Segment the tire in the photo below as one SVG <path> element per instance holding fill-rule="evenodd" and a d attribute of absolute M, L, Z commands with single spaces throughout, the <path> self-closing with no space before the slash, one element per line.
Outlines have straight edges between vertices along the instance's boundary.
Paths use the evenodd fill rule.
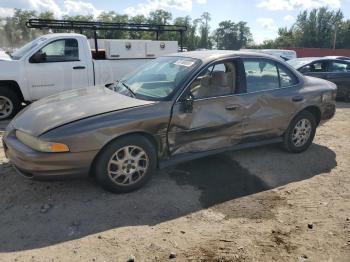
<path fill-rule="evenodd" d="M 133 191 L 140 188 L 150 179 L 152 174 L 156 171 L 157 163 L 157 159 L 156 150 L 153 144 L 146 138 L 140 135 L 130 135 L 115 140 L 108 144 L 100 153 L 94 166 L 94 174 L 99 184 L 105 189 L 114 193 L 124 193 Z M 130 152 L 128 157 L 126 152 Z"/>
<path fill-rule="evenodd" d="M 2 120 L 14 117 L 21 109 L 22 105 L 22 101 L 14 91 L 8 88 L 0 88 L 0 120 Z"/>
<path fill-rule="evenodd" d="M 283 148 L 289 152 L 295 153 L 299 153 L 305 151 L 311 145 L 315 135 L 317 125 L 315 117 L 311 112 L 307 111 L 302 111 L 295 117 L 294 117 L 285 133 L 283 137 Z"/>

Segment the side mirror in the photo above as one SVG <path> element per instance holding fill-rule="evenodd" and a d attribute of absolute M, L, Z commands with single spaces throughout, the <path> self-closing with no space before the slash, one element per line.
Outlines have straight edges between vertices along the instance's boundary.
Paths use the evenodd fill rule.
<path fill-rule="evenodd" d="M 30 63 L 41 63 L 46 61 L 46 54 L 41 52 L 42 51 L 39 51 L 37 52 L 33 55 L 32 56 L 29 60 Z"/>
<path fill-rule="evenodd" d="M 304 74 L 305 73 L 310 72 L 310 66 L 306 66 L 301 68 L 300 67 L 299 72 Z"/>
<path fill-rule="evenodd" d="M 190 113 L 193 111 L 193 107 L 194 97 L 192 93 L 188 93 L 182 100 L 183 106 L 184 111 Z"/>

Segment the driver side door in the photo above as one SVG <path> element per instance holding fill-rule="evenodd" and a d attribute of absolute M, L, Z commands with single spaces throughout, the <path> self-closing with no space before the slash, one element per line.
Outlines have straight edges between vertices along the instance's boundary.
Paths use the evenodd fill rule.
<path fill-rule="evenodd" d="M 88 85 L 88 72 L 87 67 L 80 57 L 78 45 L 78 40 L 73 38 L 54 40 L 45 46 L 31 57 L 26 63 L 25 71 L 27 82 L 27 86 L 31 96 L 31 100 L 37 100 L 41 98 L 67 90 L 75 88 L 80 88 Z M 34 56 L 41 57 L 41 60 L 33 59 Z"/>
<path fill-rule="evenodd" d="M 168 131 L 168 143 L 171 156 L 186 153 L 195 153 L 227 147 L 239 143 L 242 131 L 242 121 L 244 114 L 241 98 L 234 95 L 237 88 L 237 72 L 239 61 L 233 59 L 216 63 L 204 69 L 192 82 L 187 89 L 173 107 L 173 112 Z"/>

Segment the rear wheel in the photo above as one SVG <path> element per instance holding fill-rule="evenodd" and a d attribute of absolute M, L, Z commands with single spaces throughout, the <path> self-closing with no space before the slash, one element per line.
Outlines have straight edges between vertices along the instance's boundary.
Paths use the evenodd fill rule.
<path fill-rule="evenodd" d="M 100 185 L 107 190 L 117 193 L 123 193 L 132 191 L 137 189 L 144 185 L 150 178 L 156 169 L 156 151 L 152 143 L 144 137 L 139 135 L 130 135 L 116 140 L 107 145 L 100 154 L 95 165 L 95 176 Z"/>
<path fill-rule="evenodd" d="M 311 144 L 314 138 L 316 131 L 317 126 L 315 116 L 311 113 L 307 111 L 303 111 L 296 116 L 291 122 L 288 128 L 283 137 L 284 141 L 283 144 L 285 149 L 290 152 L 297 153 L 305 151 Z"/>
<path fill-rule="evenodd" d="M 20 111 L 21 107 L 21 101 L 17 94 L 13 91 L 12 90 L 7 88 L 2 88 L 4 89 L 0 89 L 0 120 L 11 118 L 17 114 Z"/>

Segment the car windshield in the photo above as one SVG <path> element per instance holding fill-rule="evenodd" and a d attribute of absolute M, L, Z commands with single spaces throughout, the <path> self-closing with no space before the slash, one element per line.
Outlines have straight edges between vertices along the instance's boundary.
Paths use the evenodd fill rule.
<path fill-rule="evenodd" d="M 135 72 L 128 75 L 116 84 L 114 89 L 118 92 L 124 94 L 147 100 L 164 100 L 170 97 L 177 89 L 177 88 L 183 81 L 187 77 L 200 65 L 200 60 L 183 57 L 160 57 L 144 65 Z"/>
<path fill-rule="evenodd" d="M 21 59 L 23 56 L 35 47 L 47 39 L 48 38 L 42 37 L 40 37 L 28 43 L 11 54 L 11 58 L 15 60 Z"/>
<path fill-rule="evenodd" d="M 293 67 L 297 69 L 313 61 L 315 59 L 305 58 L 300 58 L 296 59 L 292 59 L 287 61 L 287 63 L 291 65 Z"/>

